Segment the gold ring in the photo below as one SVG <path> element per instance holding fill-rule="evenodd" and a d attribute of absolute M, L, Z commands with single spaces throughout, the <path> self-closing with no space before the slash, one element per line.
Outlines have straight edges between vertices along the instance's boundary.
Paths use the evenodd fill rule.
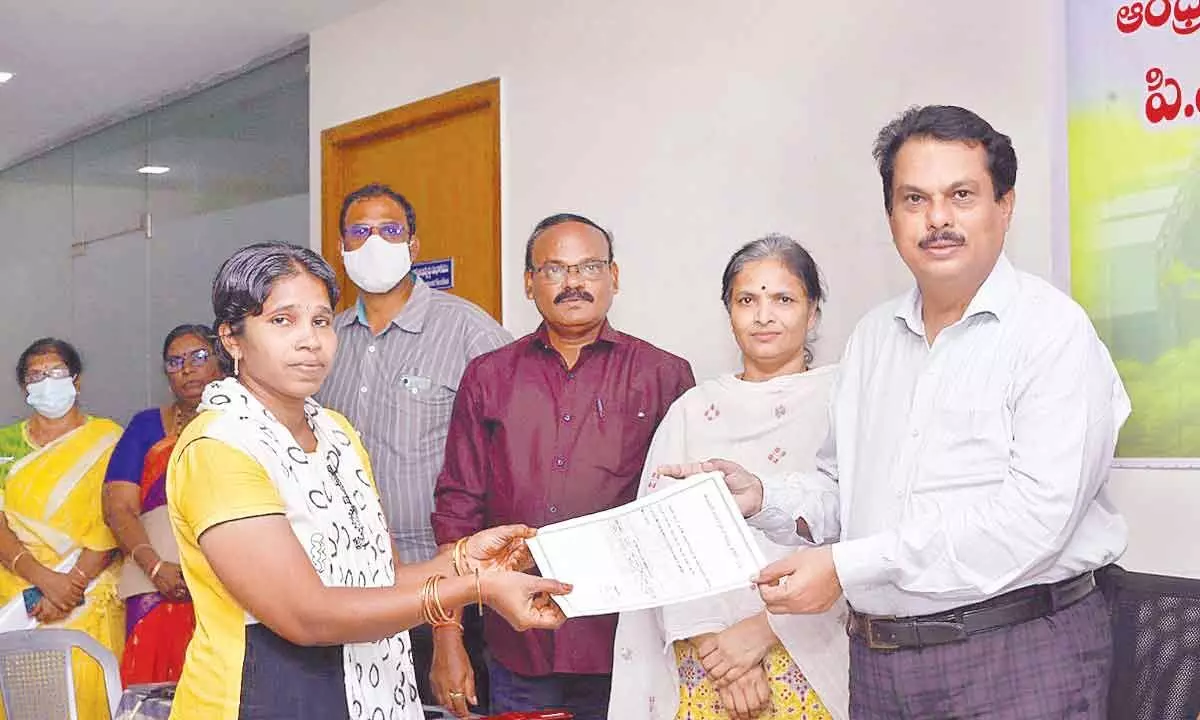
<path fill-rule="evenodd" d="M 465 693 L 454 691 L 449 691 L 448 693 L 450 697 L 454 698 L 458 698 L 465 697 Z"/>

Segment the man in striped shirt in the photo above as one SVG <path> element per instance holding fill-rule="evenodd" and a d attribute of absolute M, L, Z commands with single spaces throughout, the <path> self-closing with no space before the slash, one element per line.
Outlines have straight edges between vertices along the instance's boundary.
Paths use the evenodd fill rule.
<path fill-rule="evenodd" d="M 320 391 L 319 402 L 345 415 L 358 430 L 368 451 L 398 558 L 406 563 L 424 561 L 437 553 L 431 526 L 434 484 L 442 466 L 451 411 L 463 372 L 471 359 L 511 342 L 512 336 L 480 308 L 465 300 L 427 286 L 410 268 L 419 251 L 415 212 L 406 198 L 384 185 L 372 184 L 350 193 L 343 202 L 340 219 L 343 258 L 347 273 L 361 293 L 357 304 L 334 319 L 339 345 L 332 370 Z M 426 683 L 432 663 L 432 640 L 427 625 L 411 631 L 415 663 L 422 698 L 430 702 L 435 696 Z M 476 616 L 466 613 L 467 645 L 478 650 L 480 633 Z"/>

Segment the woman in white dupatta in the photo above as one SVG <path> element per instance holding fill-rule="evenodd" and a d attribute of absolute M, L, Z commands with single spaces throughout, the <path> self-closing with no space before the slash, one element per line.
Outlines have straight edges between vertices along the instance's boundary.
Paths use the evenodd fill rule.
<path fill-rule="evenodd" d="M 822 615 L 769 616 L 758 593 L 748 582 L 746 589 L 703 600 L 621 615 L 617 634 L 609 720 L 804 719 L 848 718 L 848 653 L 844 600 Z M 816 263 L 796 241 L 774 234 L 745 245 L 730 259 L 723 277 L 722 295 L 744 363 L 743 371 L 703 382 L 676 401 L 660 425 L 648 454 L 639 495 L 661 489 L 673 480 L 654 473 L 658 466 L 702 461 L 712 457 L 729 458 L 756 472 L 812 470 L 828 426 L 827 403 L 837 367 L 809 368 L 812 358 L 806 342 L 816 324 L 823 293 Z M 790 553 L 753 530 L 768 562 Z"/>
<path fill-rule="evenodd" d="M 206 386 L 198 415 L 181 434 L 167 468 L 168 507 L 186 582 L 194 603 L 197 627 L 187 652 L 171 715 L 175 719 L 417 720 L 423 716 L 417 693 L 406 629 L 425 622 L 438 626 L 456 623 L 450 613 L 469 604 L 487 604 L 518 629 L 558 627 L 565 619 L 548 595 L 570 591 L 564 584 L 515 571 L 533 565 L 523 541 L 534 532 L 521 525 L 484 530 L 430 561 L 406 566 L 396 560 L 365 450 L 350 422 L 311 400 L 329 370 L 337 342 L 332 323 L 339 290 L 332 268 L 311 250 L 281 243 L 265 243 L 240 249 L 221 266 L 212 289 L 219 351 L 233 376 Z M 380 368 L 379 382 L 400 368 Z"/>

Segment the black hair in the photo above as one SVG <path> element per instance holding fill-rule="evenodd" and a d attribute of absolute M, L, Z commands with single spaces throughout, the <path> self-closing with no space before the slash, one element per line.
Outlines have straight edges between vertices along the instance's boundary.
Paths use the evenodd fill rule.
<path fill-rule="evenodd" d="M 195 337 L 201 340 L 214 350 L 217 345 L 215 335 L 210 327 L 202 324 L 181 324 L 172 329 L 166 336 L 162 348 L 162 360 L 166 362 L 170 345 L 181 337 Z"/>
<path fill-rule="evenodd" d="M 358 189 L 346 195 L 343 201 L 339 218 L 339 231 L 341 236 L 345 236 L 346 226 L 346 217 L 351 206 L 357 201 L 380 197 L 387 197 L 397 203 L 404 211 L 409 235 L 416 234 L 416 222 L 415 211 L 408 199 L 385 184 L 377 183 L 372 183 Z"/>
<path fill-rule="evenodd" d="M 341 294 L 334 271 L 325 260 L 311 249 L 282 242 L 268 242 L 250 245 L 237 251 L 221 265 L 213 282 L 212 305 L 215 318 L 214 326 L 219 332 L 222 325 L 228 325 L 233 336 L 242 334 L 246 317 L 261 315 L 264 302 L 278 281 L 305 273 L 311 274 L 323 283 L 327 291 L 331 308 L 335 307 Z M 214 342 L 214 350 L 225 373 L 232 372 L 233 361 L 222 342 Z"/>
<path fill-rule="evenodd" d="M 533 249 L 536 239 L 546 231 L 553 227 L 570 222 L 580 223 L 598 230 L 605 238 L 608 250 L 608 261 L 612 262 L 614 257 L 612 235 L 605 229 L 587 217 L 573 213 L 559 213 L 545 218 L 538 223 L 528 238 L 525 254 L 525 271 L 533 271 Z"/>
<path fill-rule="evenodd" d="M 970 145 L 981 144 L 986 152 L 989 172 L 994 190 L 995 200 L 999 201 L 1015 186 L 1017 171 L 1017 158 L 1009 136 L 996 131 L 989 123 L 971 111 L 958 106 L 930 105 L 910 107 L 880 131 L 873 146 L 872 154 L 878 166 L 881 177 L 886 211 L 890 216 L 893 209 L 892 186 L 896 155 L 907 140 L 914 138 L 931 138 L 941 141 L 959 141 Z"/>
<path fill-rule="evenodd" d="M 770 259 L 778 260 L 803 286 L 806 297 L 818 313 L 826 296 L 819 268 L 809 252 L 791 237 L 782 234 L 772 233 L 745 244 L 732 255 L 726 266 L 722 276 L 721 299 L 728 312 L 732 304 L 733 283 L 745 266 L 753 262 Z M 804 351 L 806 364 L 811 364 L 813 356 L 807 342 Z"/>
<path fill-rule="evenodd" d="M 81 356 L 74 346 L 68 342 L 54 337 L 45 337 L 35 341 L 22 352 L 18 360 L 16 368 L 17 385 L 24 386 L 29 363 L 36 356 L 47 354 L 55 354 L 66 364 L 72 376 L 77 377 L 83 372 L 83 365 Z"/>

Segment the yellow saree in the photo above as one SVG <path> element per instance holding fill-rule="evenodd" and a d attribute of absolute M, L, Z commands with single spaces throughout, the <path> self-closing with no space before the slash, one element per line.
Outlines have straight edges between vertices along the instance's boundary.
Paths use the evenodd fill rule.
<path fill-rule="evenodd" d="M 89 418 L 85 424 L 43 447 L 35 447 L 28 437 L 25 422 L 0 430 L 6 455 L 13 459 L 0 486 L 0 508 L 13 532 L 39 563 L 59 572 L 68 572 L 82 550 L 108 551 L 118 545 L 102 518 L 101 495 L 104 473 L 112 450 L 122 431 L 119 425 L 107 419 Z M 113 563 L 89 585 L 83 604 L 54 626 L 84 631 L 120 657 L 124 640 L 124 606 L 117 594 L 120 561 Z M 80 720 L 110 718 L 100 667 L 82 655 L 73 661 Z M 0 632 L 36 626 L 26 613 L 22 594 L 30 583 L 0 566 Z"/>

